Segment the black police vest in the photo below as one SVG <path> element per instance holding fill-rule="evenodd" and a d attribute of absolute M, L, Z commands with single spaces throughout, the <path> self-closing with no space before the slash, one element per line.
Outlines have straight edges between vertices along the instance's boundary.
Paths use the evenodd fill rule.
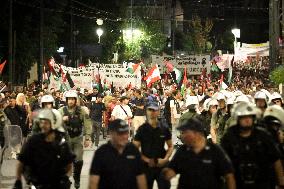
<path fill-rule="evenodd" d="M 83 121 L 80 117 L 81 108 L 77 106 L 76 107 L 74 113 L 72 114 L 69 113 L 66 106 L 63 108 L 64 116 L 68 116 L 68 120 L 65 124 L 66 130 L 67 128 L 68 135 L 72 138 L 76 137 L 81 135 L 83 130 Z"/>

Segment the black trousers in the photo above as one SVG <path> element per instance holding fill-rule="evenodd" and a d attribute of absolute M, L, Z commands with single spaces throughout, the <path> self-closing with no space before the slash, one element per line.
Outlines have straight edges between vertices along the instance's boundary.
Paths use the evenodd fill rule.
<path fill-rule="evenodd" d="M 159 189 L 170 189 L 171 186 L 170 181 L 164 179 L 161 173 L 161 172 L 163 168 L 151 168 L 147 167 L 146 169 L 145 167 L 145 172 L 146 176 L 148 189 L 152 189 L 153 187 L 154 182 L 156 179 L 157 184 Z"/>

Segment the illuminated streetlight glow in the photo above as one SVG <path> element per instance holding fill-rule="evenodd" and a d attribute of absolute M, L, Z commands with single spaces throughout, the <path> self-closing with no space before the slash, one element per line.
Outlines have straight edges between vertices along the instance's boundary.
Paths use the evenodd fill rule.
<path fill-rule="evenodd" d="M 129 29 L 125 29 L 127 30 L 123 30 L 123 35 L 124 39 L 128 41 L 133 40 L 135 40 L 141 37 L 143 33 L 143 32 L 138 29 L 131 29 L 133 30 Z"/>
<path fill-rule="evenodd" d="M 232 32 L 235 37 L 236 38 L 240 38 L 240 29 L 235 28 L 231 30 L 233 31 Z"/>
<path fill-rule="evenodd" d="M 236 28 L 232 29 L 231 31 L 233 34 L 235 39 L 234 42 L 234 53 L 237 54 L 237 38 L 240 38 L 240 29 Z"/>
<path fill-rule="evenodd" d="M 102 36 L 103 32 L 104 31 L 100 28 L 99 27 L 96 31 L 97 35 L 98 35 L 99 39 L 98 43 L 100 43 L 100 37 Z"/>

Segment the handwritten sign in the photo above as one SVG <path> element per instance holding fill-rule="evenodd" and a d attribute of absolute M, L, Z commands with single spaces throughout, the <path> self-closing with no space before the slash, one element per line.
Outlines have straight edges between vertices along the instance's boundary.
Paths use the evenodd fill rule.
<path fill-rule="evenodd" d="M 190 75 L 201 75 L 204 68 L 207 70 L 207 74 L 211 73 L 210 72 L 210 65 L 211 67 L 210 60 L 210 56 L 208 55 L 202 55 L 178 57 L 166 56 L 162 56 L 152 55 L 152 63 L 154 64 L 158 64 L 159 67 L 161 72 L 165 69 L 165 66 L 164 61 L 167 60 L 175 67 L 183 71 L 186 66 L 187 72 Z"/>

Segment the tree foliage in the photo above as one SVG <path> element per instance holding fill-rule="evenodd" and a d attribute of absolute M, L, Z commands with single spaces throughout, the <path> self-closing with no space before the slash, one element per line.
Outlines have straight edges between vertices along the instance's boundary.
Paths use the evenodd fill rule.
<path fill-rule="evenodd" d="M 270 73 L 270 78 L 275 84 L 279 85 L 280 83 L 284 83 L 284 73 L 283 75 L 284 71 L 284 66 L 279 66 Z"/>
<path fill-rule="evenodd" d="M 152 54 L 154 54 L 161 53 L 166 45 L 166 42 L 167 38 L 163 33 L 161 29 L 162 27 L 162 23 L 158 21 L 156 22 L 143 20 L 141 19 L 135 19 L 134 30 L 137 30 L 141 32 L 141 34 L 138 38 L 134 36 L 129 40 L 130 39 L 123 39 L 122 37 L 118 44 L 122 47 L 123 50 L 121 51 L 123 59 L 125 60 L 134 59 L 141 59 L 147 58 Z M 129 29 L 131 30 L 128 23 L 127 22 L 124 26 L 124 31 L 125 29 Z"/>
<path fill-rule="evenodd" d="M 193 16 L 192 20 L 189 24 L 189 32 L 184 36 L 185 42 L 184 47 L 188 52 L 192 52 L 200 54 L 203 53 L 210 51 L 212 47 L 210 40 L 210 33 L 212 29 L 213 25 L 213 21 L 212 20 L 208 18 L 203 21 L 199 16 L 195 15 L 196 16 Z"/>

